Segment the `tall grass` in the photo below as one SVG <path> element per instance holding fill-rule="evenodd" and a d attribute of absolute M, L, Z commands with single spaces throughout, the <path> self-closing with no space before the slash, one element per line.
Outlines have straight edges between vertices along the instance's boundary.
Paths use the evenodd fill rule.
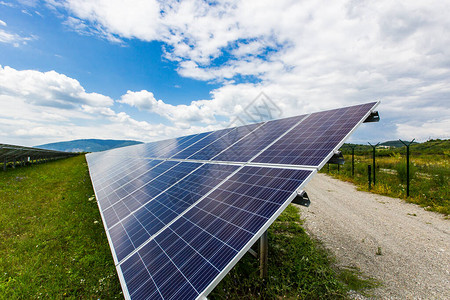
<path fill-rule="evenodd" d="M 409 202 L 415 203 L 420 205 L 428 210 L 439 212 L 446 215 L 450 215 L 450 190 L 449 186 L 450 170 L 448 163 L 448 159 L 444 157 L 437 158 L 433 156 L 423 155 L 412 158 L 410 164 L 410 197 L 406 198 L 406 163 L 404 158 L 398 152 L 388 156 L 376 156 L 376 185 L 372 187 L 371 192 L 404 199 Z M 351 155 L 344 155 L 346 163 L 337 170 L 337 166 L 331 164 L 329 173 L 328 168 L 324 167 L 321 171 L 329 174 L 337 178 L 355 183 L 362 190 L 368 190 L 368 181 L 367 166 L 372 164 L 372 159 L 371 155 L 365 154 L 361 155 L 355 155 L 355 174 L 352 178 L 351 169 Z"/>

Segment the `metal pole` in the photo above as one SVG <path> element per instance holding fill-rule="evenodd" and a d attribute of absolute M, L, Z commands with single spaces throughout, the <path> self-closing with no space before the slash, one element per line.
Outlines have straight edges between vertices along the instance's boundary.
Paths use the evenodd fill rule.
<path fill-rule="evenodd" d="M 268 234 L 267 229 L 262 235 L 260 238 L 260 278 L 265 278 L 267 277 L 268 269 Z"/>
<path fill-rule="evenodd" d="M 409 197 L 410 193 L 410 157 L 410 153 L 409 148 L 410 150 L 410 146 L 414 141 L 415 140 L 414 138 L 411 142 L 407 143 L 406 143 L 401 140 L 398 141 L 402 142 L 405 145 L 407 149 L 406 158 L 406 164 L 407 172 L 406 176 L 407 186 L 406 192 L 407 190 L 407 197 Z"/>
<path fill-rule="evenodd" d="M 372 145 L 373 150 L 373 185 L 377 184 L 376 183 L 376 170 L 375 159 L 376 147 L 380 144 L 379 142 L 375 145 L 373 145 L 370 142 L 368 143 L 371 147 Z"/>
<path fill-rule="evenodd" d="M 376 175 L 375 168 L 376 170 L 375 159 L 375 147 L 373 147 L 373 183 L 375 187 L 376 181 Z"/>
<path fill-rule="evenodd" d="M 352 177 L 354 177 L 354 147 L 352 147 Z"/>
<path fill-rule="evenodd" d="M 410 173 L 409 156 L 409 144 L 407 147 L 407 158 L 406 156 L 407 162 L 407 197 L 409 197 L 410 180 Z"/>
<path fill-rule="evenodd" d="M 371 187 L 371 165 L 368 165 L 368 188 L 370 191 Z"/>

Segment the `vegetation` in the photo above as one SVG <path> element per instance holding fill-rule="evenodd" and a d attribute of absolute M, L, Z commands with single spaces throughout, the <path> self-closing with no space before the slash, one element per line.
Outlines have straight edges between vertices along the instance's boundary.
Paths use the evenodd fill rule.
<path fill-rule="evenodd" d="M 450 190 L 449 186 L 450 170 L 449 166 L 450 154 L 450 140 L 431 140 L 424 143 L 411 145 L 410 150 L 410 197 L 406 198 L 406 147 L 389 149 L 377 149 L 376 154 L 376 185 L 372 187 L 371 192 L 394 197 L 402 198 L 410 202 L 418 204 L 430 210 L 442 213 L 446 215 L 450 215 Z M 370 146 L 360 145 L 355 148 L 355 174 L 352 178 L 351 167 L 352 167 L 350 146 L 355 146 L 347 144 L 342 147 L 346 163 L 338 168 L 336 165 L 325 166 L 321 171 L 326 172 L 337 178 L 355 183 L 362 190 L 368 190 L 368 184 L 367 165 L 372 164 L 372 150 Z"/>
<path fill-rule="evenodd" d="M 20 299 L 39 298 L 56 299 L 65 297 L 74 298 L 99 298 L 106 299 L 123 298 L 96 201 L 92 198 L 93 192 L 84 156 L 78 156 L 67 159 L 0 172 L 0 299 Z"/>
<path fill-rule="evenodd" d="M 290 205 L 271 226 L 268 231 L 269 247 L 268 278 L 263 280 L 259 276 L 259 261 L 248 253 L 238 263 L 220 283 L 209 296 L 210 299 L 279 299 L 283 298 L 294 299 L 336 299 L 345 298 L 349 289 L 361 291 L 377 286 L 372 280 L 366 279 L 355 269 L 344 269 L 336 270 L 331 267 L 330 258 L 325 250 L 308 236 L 302 227 L 298 208 Z"/>
<path fill-rule="evenodd" d="M 72 158 L 0 172 L 0 299 L 40 298 L 57 299 L 65 298 L 74 299 L 84 298 L 107 299 L 122 298 L 121 289 L 95 200 L 84 156 L 71 157 Z M 266 281 L 259 278 L 259 264 L 257 259 L 247 253 L 243 258 L 210 295 L 211 299 L 245 299 L 257 298 L 261 299 L 296 298 L 345 298 L 348 289 L 364 289 L 371 286 L 370 282 L 364 279 L 354 270 L 333 270 L 331 261 L 327 254 L 316 242 L 311 240 L 302 228 L 297 207 L 289 206 L 269 229 L 269 276 Z"/>

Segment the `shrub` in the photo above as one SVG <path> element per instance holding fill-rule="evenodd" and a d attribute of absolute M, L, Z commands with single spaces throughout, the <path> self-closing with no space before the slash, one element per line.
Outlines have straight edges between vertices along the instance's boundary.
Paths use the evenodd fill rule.
<path fill-rule="evenodd" d="M 396 168 L 398 177 L 401 183 L 406 183 L 407 175 L 407 166 L 406 162 L 402 162 L 398 164 L 397 164 Z M 409 176 L 410 180 L 414 179 L 416 174 L 416 168 L 414 164 L 412 163 L 410 163 L 409 168 Z"/>

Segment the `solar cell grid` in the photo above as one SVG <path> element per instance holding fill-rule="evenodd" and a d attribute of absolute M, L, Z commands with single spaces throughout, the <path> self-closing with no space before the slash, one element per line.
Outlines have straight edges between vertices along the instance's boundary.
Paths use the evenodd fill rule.
<path fill-rule="evenodd" d="M 206 132 L 204 133 L 197 134 L 189 137 L 191 137 L 191 138 L 184 140 L 184 142 L 172 145 L 171 147 L 167 147 L 160 151 L 156 153 L 154 153 L 154 156 L 160 158 L 168 158 L 181 151 L 185 149 L 195 143 L 201 140 L 210 134 L 212 133 L 210 132 Z"/>
<path fill-rule="evenodd" d="M 221 130 L 212 132 L 204 138 L 193 144 L 177 154 L 172 156 L 172 158 L 181 159 L 185 159 L 203 148 L 213 142 L 220 138 L 224 135 L 233 130 L 233 128 L 228 128 Z"/>
<path fill-rule="evenodd" d="M 262 125 L 262 123 L 258 123 L 239 127 L 233 129 L 223 136 L 217 139 L 202 149 L 190 156 L 189 155 L 189 159 L 204 160 L 209 160 L 213 157 L 244 137 L 251 134 L 253 130 Z"/>
<path fill-rule="evenodd" d="M 216 156 L 212 158 L 212 160 L 221 161 L 230 161 L 247 162 L 271 143 L 283 133 L 290 129 L 297 123 L 307 116 L 305 115 L 271 121 L 258 128 L 241 140 L 232 146 Z"/>
<path fill-rule="evenodd" d="M 268 222 L 267 208 L 279 210 L 289 198 L 285 194 L 293 195 L 298 187 L 311 175 L 313 171 L 274 169 L 251 167 L 244 167 L 181 217 L 120 265 L 122 271 L 126 280 L 132 280 L 133 284 L 127 286 L 132 299 L 142 294 L 152 295 L 156 293 L 164 299 L 168 299 L 174 295 L 182 295 L 197 296 L 209 286 L 212 282 L 250 241 Z M 258 186 L 259 191 L 255 190 L 243 193 L 234 189 L 236 184 L 240 185 L 245 184 Z M 163 289 L 164 280 L 170 280 L 171 284 L 170 290 Z M 138 277 L 143 264 L 148 273 L 143 277 Z M 257 207 L 256 212 L 250 212 L 246 209 L 252 206 Z M 288 179 L 289 183 L 278 185 L 282 179 Z M 151 285 L 144 284 L 149 280 L 153 280 Z"/>
<path fill-rule="evenodd" d="M 362 105 L 227 129 L 86 155 L 96 195 L 126 298 L 139 299 L 193 299 L 201 295 L 206 296 L 274 220 L 295 196 L 297 191 L 332 154 L 375 107 L 376 102 Z M 193 160 L 209 161 L 199 164 Z"/>
<path fill-rule="evenodd" d="M 112 206 L 117 205 L 133 203 L 137 202 L 142 204 L 156 196 L 170 186 L 187 175 L 192 171 L 201 165 L 197 163 L 182 163 L 171 161 L 164 161 L 144 174 L 136 178 L 122 186 L 105 195 L 105 205 L 101 204 L 104 210 Z M 120 202 L 122 204 L 116 204 Z"/>
<path fill-rule="evenodd" d="M 139 202 L 134 194 L 132 194 L 105 211 L 105 219 L 108 227 L 112 232 L 111 237 L 113 241 L 120 249 L 124 239 L 121 239 L 116 243 L 115 237 L 124 236 L 128 236 L 130 241 L 126 245 L 131 245 L 127 249 L 135 249 L 169 223 L 211 190 L 234 171 L 238 168 L 237 166 L 217 165 L 204 165 L 169 188 L 165 193 L 153 198 L 149 195 L 143 199 L 147 202 Z M 120 259 L 129 254 L 118 249 Z"/>
<path fill-rule="evenodd" d="M 113 190 L 122 185 L 126 183 L 140 175 L 143 174 L 163 161 L 159 160 L 135 159 L 131 161 L 124 163 L 125 166 L 116 168 L 108 174 L 103 175 L 97 180 L 96 189 L 100 192 L 104 192 L 108 194 L 112 188 Z"/>
<path fill-rule="evenodd" d="M 370 103 L 362 105 L 354 106 L 317 113 L 312 114 L 279 140 L 258 156 L 252 162 L 275 164 L 302 165 L 321 166 L 329 155 L 360 122 L 364 121 L 364 117 L 369 113 L 376 103 Z"/>

